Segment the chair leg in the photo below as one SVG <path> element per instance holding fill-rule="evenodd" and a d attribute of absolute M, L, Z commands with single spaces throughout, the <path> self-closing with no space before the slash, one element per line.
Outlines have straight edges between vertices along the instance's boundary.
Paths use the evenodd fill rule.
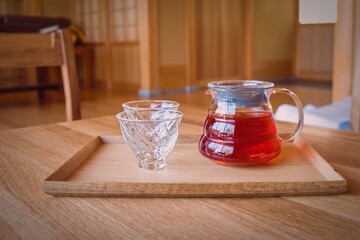
<path fill-rule="evenodd" d="M 39 86 L 43 85 L 47 83 L 47 78 L 49 74 L 48 68 L 44 67 L 39 67 L 36 69 L 37 73 L 37 83 Z M 45 95 L 45 90 L 43 88 L 39 88 L 38 91 L 38 99 L 40 103 L 44 103 Z"/>
<path fill-rule="evenodd" d="M 76 66 L 75 59 L 73 43 L 71 41 L 70 33 L 67 29 L 62 31 L 60 31 L 62 43 L 63 48 L 67 54 L 64 55 L 64 63 L 61 67 L 65 99 L 66 111 L 67 121 L 78 120 L 76 119 L 81 119 L 81 100 L 80 93 L 79 84 Z"/>

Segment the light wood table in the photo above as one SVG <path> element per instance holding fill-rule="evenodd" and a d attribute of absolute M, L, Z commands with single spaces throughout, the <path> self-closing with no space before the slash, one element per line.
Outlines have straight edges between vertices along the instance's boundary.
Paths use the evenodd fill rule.
<path fill-rule="evenodd" d="M 0 131 L 0 239 L 7 239 L 187 239 L 360 239 L 360 134 L 319 128 L 306 127 L 301 134 L 302 138 L 315 148 L 337 171 L 348 180 L 348 193 L 340 195 L 324 196 L 245 198 L 111 198 L 53 197 L 42 192 L 42 181 L 74 154 L 96 135 L 114 135 L 120 133 L 118 123 L 113 115 L 99 118 L 10 130 Z M 180 130 L 181 134 L 201 134 L 203 122 L 206 116 L 206 110 L 182 107 L 184 117 Z M 290 125 L 279 123 L 280 132 L 292 127 Z"/>

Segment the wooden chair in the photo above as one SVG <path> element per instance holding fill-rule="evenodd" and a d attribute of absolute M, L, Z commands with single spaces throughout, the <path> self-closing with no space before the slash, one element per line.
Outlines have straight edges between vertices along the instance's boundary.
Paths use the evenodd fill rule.
<path fill-rule="evenodd" d="M 74 49 L 69 30 L 63 29 L 49 34 L 27 33 L 0 33 L 0 68 L 16 68 L 41 67 L 60 66 L 63 84 L 65 99 L 66 117 L 67 121 L 75 120 L 81 118 L 80 95 L 79 85 L 74 54 Z"/>

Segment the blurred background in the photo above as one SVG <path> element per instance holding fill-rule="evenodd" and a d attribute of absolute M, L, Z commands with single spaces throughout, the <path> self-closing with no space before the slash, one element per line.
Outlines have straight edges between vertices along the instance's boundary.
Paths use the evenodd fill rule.
<path fill-rule="evenodd" d="M 279 87 L 286 87 L 298 94 L 304 105 L 315 107 L 327 106 L 341 101 L 354 94 L 354 80 L 359 73 L 355 71 L 355 49 L 358 45 L 354 39 L 357 31 L 355 14 L 357 1 L 343 0 L 333 1 L 323 4 L 324 12 L 330 6 L 330 2 L 335 2 L 337 14 L 334 22 L 300 24 L 299 19 L 299 0 L 0 0 L 0 14 L 3 20 L 0 24 L 0 32 L 17 31 L 15 26 L 31 24 L 31 17 L 44 17 L 45 22 L 51 18 L 59 21 L 68 20 L 69 24 L 65 24 L 72 32 L 82 97 L 83 118 L 112 114 L 120 111 L 122 102 L 141 98 L 172 99 L 181 103 L 207 108 L 210 100 L 208 96 L 204 96 L 207 83 L 214 80 L 243 79 L 254 79 L 272 81 Z M 12 128 L 61 121 L 65 121 L 62 89 L 46 91 L 41 101 L 36 92 L 0 93 L 0 129 Z M 32 83 L 36 82 L 38 72 L 33 69 L 0 69 L 0 87 Z M 58 68 L 46 70 L 47 81 L 61 84 Z M 287 96 L 275 96 L 271 98 L 275 112 L 282 103 L 293 104 Z M 6 21 L 6 16 L 24 16 L 26 20 L 15 18 L 13 26 Z M 351 102 L 345 104 L 347 118 L 350 122 Z M 46 27 L 54 26 L 53 22 Z"/>

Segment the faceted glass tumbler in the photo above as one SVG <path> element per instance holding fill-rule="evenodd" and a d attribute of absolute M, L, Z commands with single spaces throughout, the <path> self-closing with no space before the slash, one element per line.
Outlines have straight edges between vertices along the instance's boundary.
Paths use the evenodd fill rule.
<path fill-rule="evenodd" d="M 165 168 L 166 158 L 173 148 L 178 137 L 178 129 L 182 117 L 182 113 L 178 111 L 173 111 L 150 109 L 143 109 L 145 110 L 129 111 L 124 111 L 115 115 L 119 121 L 123 136 L 132 154 L 137 158 L 139 167 L 144 169 L 155 170 Z"/>
<path fill-rule="evenodd" d="M 177 111 L 179 106 L 179 103 L 175 101 L 165 100 L 134 100 L 136 101 L 131 101 L 123 103 L 122 106 L 125 111 L 147 109 L 170 110 Z"/>

